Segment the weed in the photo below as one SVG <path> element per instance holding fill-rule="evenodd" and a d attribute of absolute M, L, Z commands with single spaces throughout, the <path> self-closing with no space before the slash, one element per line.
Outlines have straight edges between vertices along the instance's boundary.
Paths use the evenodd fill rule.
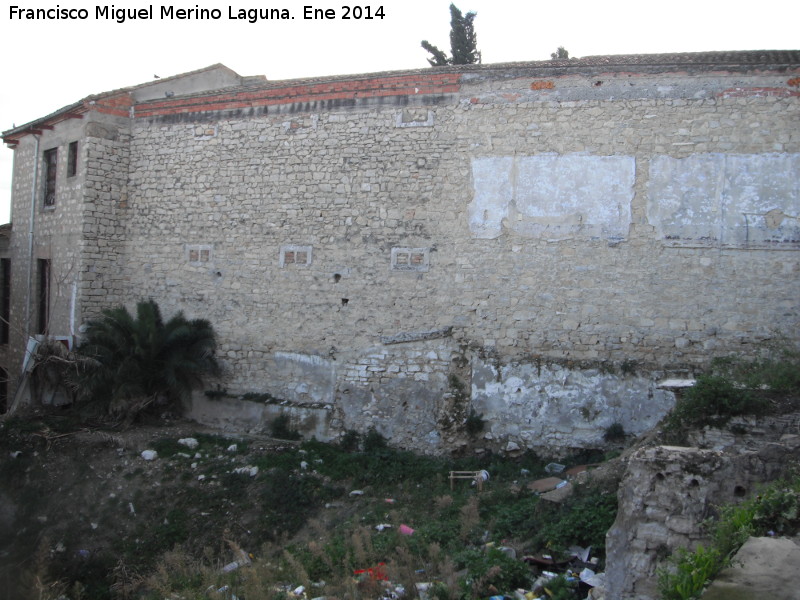
<path fill-rule="evenodd" d="M 492 587 L 495 591 L 502 590 L 513 590 L 519 588 L 527 589 L 530 585 L 530 570 L 524 562 L 513 559 L 506 554 L 496 548 L 490 547 L 485 551 L 475 548 L 467 549 L 456 556 L 456 563 L 467 570 L 467 578 L 464 582 L 467 584 L 469 596 L 477 598 L 492 595 Z"/>
<path fill-rule="evenodd" d="M 256 393 L 250 392 L 246 393 L 242 396 L 242 400 L 254 402 L 261 402 L 267 404 L 272 404 L 279 403 L 282 401 L 269 393 Z"/>
<path fill-rule="evenodd" d="M 538 505 L 538 516 L 541 524 L 534 536 L 534 544 L 556 550 L 563 550 L 573 545 L 588 546 L 599 549 L 604 547 L 605 535 L 615 520 L 617 509 L 617 494 L 602 489 L 577 486 L 574 495 L 561 505 L 546 503 Z"/>
<path fill-rule="evenodd" d="M 536 509 L 540 500 L 539 496 L 531 494 L 504 494 L 502 498 L 498 499 L 487 507 L 487 512 L 492 515 L 493 519 L 492 533 L 495 540 L 518 536 L 527 532 L 534 532 L 540 525 L 540 519 Z M 493 496 L 500 496 L 500 493 L 493 493 Z"/>
<path fill-rule="evenodd" d="M 485 422 L 483 418 L 483 414 L 479 414 L 472 408 L 470 408 L 470 412 L 465 421 L 464 426 L 467 433 L 472 436 L 477 435 L 483 431 L 485 426 Z"/>
<path fill-rule="evenodd" d="M 772 407 L 772 397 L 779 394 L 792 396 L 800 393 L 800 352 L 782 347 L 764 349 L 763 356 L 750 360 L 734 357 L 719 358 L 712 361 L 709 373 L 699 376 L 694 386 L 688 389 L 665 421 L 665 432 L 669 441 L 676 442 L 683 441 L 687 428 L 707 425 L 720 426 L 728 422 L 732 416 L 747 415 L 763 415 Z"/>
<path fill-rule="evenodd" d="M 274 418 L 270 426 L 271 436 L 277 439 L 290 440 L 298 440 L 302 437 L 300 433 L 291 426 L 291 420 L 288 414 L 283 413 Z"/>
<path fill-rule="evenodd" d="M 576 600 L 578 597 L 578 589 L 577 582 L 573 581 L 562 575 L 559 575 L 548 580 L 544 587 L 545 594 L 549 600 Z"/>
<path fill-rule="evenodd" d="M 663 600 L 691 600 L 698 597 L 700 593 L 722 566 L 722 558 L 718 550 L 714 548 L 707 549 L 702 546 L 698 547 L 692 554 L 682 548 L 678 553 L 673 571 L 662 571 L 659 580 L 659 590 Z"/>
<path fill-rule="evenodd" d="M 346 452 L 351 452 L 358 451 L 361 443 L 361 436 L 356 430 L 347 430 L 342 436 L 339 441 L 339 447 Z"/>
<path fill-rule="evenodd" d="M 606 442 L 617 443 L 621 442 L 625 440 L 626 434 L 623 426 L 621 423 L 615 422 L 607 428 L 605 432 L 603 437 Z"/>
<path fill-rule="evenodd" d="M 625 375 L 635 375 L 638 365 L 637 361 L 634 359 L 627 359 L 622 362 L 620 366 L 621 372 Z"/>
<path fill-rule="evenodd" d="M 708 548 L 700 546 L 693 553 L 681 548 L 673 558 L 671 566 L 660 570 L 658 587 L 663 600 L 688 600 L 697 598 L 704 588 L 722 568 L 728 565 L 742 544 L 752 535 L 766 535 L 771 532 L 783 535 L 793 535 L 800 531 L 800 476 L 791 481 L 777 481 L 765 488 L 761 493 L 737 506 L 723 507 L 718 522 L 712 525 L 712 545 Z"/>
<path fill-rule="evenodd" d="M 364 437 L 363 444 L 364 448 L 364 452 L 368 453 L 373 452 L 386 450 L 388 445 L 386 438 L 374 428 L 371 428 Z"/>

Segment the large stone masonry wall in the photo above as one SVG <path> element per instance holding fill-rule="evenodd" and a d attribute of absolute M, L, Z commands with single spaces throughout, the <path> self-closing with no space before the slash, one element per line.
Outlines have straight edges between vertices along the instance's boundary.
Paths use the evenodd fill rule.
<path fill-rule="evenodd" d="M 37 260 L 50 260 L 50 315 L 48 333 L 54 336 L 69 336 L 75 333 L 81 317 L 74 312 L 79 298 L 77 284 L 81 247 L 81 205 L 84 188 L 84 178 L 82 168 L 72 177 L 67 175 L 68 147 L 71 142 L 79 141 L 79 166 L 85 160 L 86 152 L 82 142 L 82 126 L 80 121 L 69 120 L 41 133 L 38 146 L 38 169 L 33 168 L 37 158 L 37 140 L 32 136 L 25 137 L 15 151 L 12 205 L 13 233 L 10 250 L 12 281 L 10 338 L 7 368 L 11 379 L 9 389 L 11 394 L 15 392 L 26 346 L 27 336 L 38 333 L 38 302 L 39 285 Z M 44 170 L 42 156 L 45 151 L 57 148 L 56 196 L 53 206 L 44 207 Z M 30 247 L 31 216 L 33 216 L 33 245 Z"/>
<path fill-rule="evenodd" d="M 437 411 L 449 401 L 449 375 L 456 374 L 489 411 L 493 443 L 537 443 L 533 432 L 508 433 L 521 411 L 535 413 L 551 396 L 532 394 L 519 406 L 502 394 L 490 398 L 476 374 L 485 372 L 479 355 L 495 355 L 497 378 L 521 376 L 527 388 L 536 388 L 535 364 L 565 365 L 589 379 L 595 372 L 614 381 L 588 385 L 577 396 L 603 395 L 598 411 L 612 405 L 629 431 L 640 431 L 670 408 L 671 398 L 653 393 L 652 381 L 669 370 L 701 368 L 714 355 L 751 350 L 757 343 L 782 335 L 797 340 L 800 287 L 800 202 L 788 170 L 796 175 L 800 148 L 800 115 L 796 94 L 762 91 L 786 84 L 783 76 L 714 75 L 698 80 L 684 74 L 573 76 L 545 79 L 518 74 L 514 77 L 464 76 L 460 91 L 326 105 L 291 103 L 262 110 L 242 109 L 136 118 L 132 128 L 124 273 L 129 298 L 153 297 L 172 310 L 210 319 L 218 330 L 228 374 L 225 384 L 231 393 L 268 392 L 300 403 L 316 397 L 339 408 L 341 426 L 375 424 L 399 439 L 436 449 L 448 435 L 437 423 Z M 397 406 L 422 392 L 430 435 L 414 436 L 414 420 L 363 418 L 356 406 Z M 622 365 L 636 365 L 638 395 L 618 405 Z M 431 349 L 424 332 L 453 330 L 453 341 Z M 424 371 L 427 353 L 434 352 L 427 381 L 409 373 L 409 365 Z M 578 445 L 599 440 L 608 413 Z M 316 370 L 306 389 L 296 379 L 313 362 Z M 647 402 L 648 420 L 636 420 L 634 407 Z M 546 415 L 529 430 L 539 432 L 547 427 Z M 569 421 L 576 410 L 558 411 L 558 419 Z"/>
<path fill-rule="evenodd" d="M 86 161 L 86 188 L 82 210 L 82 228 L 83 250 L 80 276 L 81 322 L 98 316 L 103 309 L 124 304 L 130 297 L 130 292 L 123 280 L 125 228 L 127 215 L 127 190 L 130 144 L 130 128 L 128 120 L 94 113 L 90 115 L 85 127 Z"/>

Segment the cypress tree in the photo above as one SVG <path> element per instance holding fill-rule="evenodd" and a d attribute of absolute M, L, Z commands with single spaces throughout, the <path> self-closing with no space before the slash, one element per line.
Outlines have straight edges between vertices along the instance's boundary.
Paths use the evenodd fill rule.
<path fill-rule="evenodd" d="M 475 12 L 471 11 L 465 15 L 452 3 L 450 7 L 451 19 L 450 41 L 451 45 L 451 57 L 424 39 L 421 43 L 422 47 L 433 56 L 427 60 L 431 66 L 444 66 L 450 64 L 456 65 L 480 63 L 480 53 L 477 49 L 477 39 L 474 27 Z"/>

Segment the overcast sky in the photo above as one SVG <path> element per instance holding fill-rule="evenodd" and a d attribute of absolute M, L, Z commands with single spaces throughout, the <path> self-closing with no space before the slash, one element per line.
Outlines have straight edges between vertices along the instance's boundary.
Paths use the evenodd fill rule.
<path fill-rule="evenodd" d="M 152 6 L 146 2 L 119 0 L 113 3 L 79 0 L 2 0 L 0 24 L 3 46 L 0 64 L 0 131 L 34 120 L 92 94 L 190 71 L 221 62 L 242 75 L 263 75 L 273 80 L 427 67 L 427 54 L 419 44 L 424 38 L 449 53 L 449 0 L 392 0 L 352 3 L 347 0 L 191 0 L 185 3 L 153 2 L 153 20 L 116 21 L 97 17 L 97 7 L 136 8 Z M 643 0 L 546 0 L 542 1 L 498 0 L 461 0 L 456 4 L 464 11 L 477 11 L 476 30 L 484 63 L 548 59 L 558 46 L 565 46 L 572 57 L 611 54 L 800 48 L 797 26 L 800 9 L 799 0 L 764 0 L 756 3 L 725 0 L 673 0 L 669 2 L 647 2 Z M 31 20 L 11 18 L 12 5 L 27 9 L 88 9 L 87 20 Z M 8 222 L 13 151 L 4 146 L 0 151 L 0 222 Z M 161 7 L 219 9 L 222 17 L 217 20 L 172 20 L 161 18 Z M 287 9 L 294 19 L 251 22 L 229 18 L 230 13 L 257 7 Z M 383 18 L 343 20 L 345 6 L 370 7 L 373 14 L 382 6 Z M 336 19 L 304 20 L 304 6 L 332 10 Z"/>

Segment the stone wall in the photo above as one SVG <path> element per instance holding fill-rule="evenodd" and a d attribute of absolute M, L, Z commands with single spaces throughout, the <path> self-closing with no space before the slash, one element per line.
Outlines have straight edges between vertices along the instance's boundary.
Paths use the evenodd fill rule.
<path fill-rule="evenodd" d="M 177 310 L 211 320 L 218 333 L 227 376 L 215 385 L 233 394 L 266 393 L 296 405 L 329 405 L 331 430 L 376 428 L 401 445 L 436 452 L 472 442 L 498 449 L 596 445 L 606 426 L 619 421 L 630 434 L 646 430 L 670 408 L 675 398 L 654 386 L 661 375 L 702 369 L 713 355 L 749 351 L 779 334 L 797 341 L 800 309 L 800 198 L 794 184 L 800 161 L 800 94 L 785 68 L 674 66 L 644 61 L 614 67 L 588 60 L 560 66 L 548 63 L 472 67 L 281 82 L 238 80 L 223 69 L 227 89 L 164 97 L 148 89 L 116 92 L 85 104 L 86 189 L 81 210 L 58 212 L 65 256 L 81 247 L 78 307 L 81 322 L 105 306 L 152 297 L 168 315 Z M 480 440 L 470 439 L 462 425 L 471 409 L 484 415 L 488 428 Z M 15 185 L 24 187 L 31 159 L 30 135 L 15 150 L 21 165 Z M 24 211 L 24 191 L 14 206 Z"/>
<path fill-rule="evenodd" d="M 86 150 L 82 143 L 83 132 L 80 122 L 70 121 L 55 130 L 44 130 L 37 140 L 33 137 L 25 138 L 15 152 L 14 173 L 12 192 L 12 216 L 13 232 L 10 247 L 12 282 L 10 338 L 7 360 L 12 395 L 16 387 L 29 336 L 40 333 L 40 296 L 42 288 L 40 275 L 43 261 L 49 261 L 49 295 L 47 332 L 51 335 L 67 338 L 75 333 L 81 319 L 75 317 L 78 300 L 77 280 L 80 268 L 81 238 L 80 232 L 81 222 L 80 206 L 83 198 L 84 178 L 81 170 L 71 176 L 67 174 L 69 144 L 78 140 L 78 161 L 85 161 Z M 43 152 L 57 148 L 56 199 L 52 206 L 43 206 L 45 170 L 42 158 Z"/>
<path fill-rule="evenodd" d="M 711 356 L 741 350 L 782 333 L 798 331 L 798 253 L 800 201 L 786 176 L 799 170 L 800 134 L 797 98 L 751 94 L 725 95 L 742 77 L 716 75 L 700 89 L 684 74 L 653 76 L 607 75 L 601 83 L 585 76 L 561 76 L 543 88 L 536 77 L 495 78 L 490 75 L 463 82 L 459 93 L 378 102 L 366 100 L 322 111 L 297 103 L 261 114 L 240 110 L 143 117 L 133 124 L 126 278 L 139 296 L 159 298 L 167 308 L 209 318 L 219 330 L 232 392 L 267 391 L 280 397 L 296 399 L 297 372 L 275 367 L 281 352 L 325 361 L 326 401 L 339 405 L 346 425 L 375 424 L 399 442 L 439 449 L 448 434 L 437 426 L 437 414 L 446 403 L 453 349 L 437 348 L 426 363 L 427 342 L 410 339 L 402 355 L 381 341 L 406 333 L 454 329 L 459 344 L 469 346 L 468 368 L 460 370 L 476 407 L 491 423 L 488 443 L 501 447 L 598 443 L 606 426 L 619 421 L 632 433 L 647 430 L 672 406 L 672 395 L 654 391 L 654 380 L 666 371 L 701 368 Z M 505 382 L 488 386 L 482 353 L 498 357 L 493 376 Z M 572 392 L 552 392 L 557 379 L 583 380 Z M 407 398 L 425 398 L 420 414 L 405 413 Z M 622 364 L 643 366 L 635 378 L 622 373 Z M 519 393 L 510 380 L 523 379 Z"/>
<path fill-rule="evenodd" d="M 680 447 L 660 446 L 638 448 L 627 460 L 627 469 L 619 490 L 619 511 L 614 525 L 607 534 L 607 597 L 623 600 L 654 600 L 660 597 L 657 591 L 658 569 L 667 566 L 667 558 L 681 548 L 693 550 L 700 544 L 708 545 L 707 533 L 702 526 L 704 520 L 717 516 L 720 506 L 736 503 L 757 493 L 759 486 L 779 478 L 789 476 L 800 458 L 800 438 L 797 434 L 800 416 L 794 414 L 783 418 L 738 419 L 734 422 L 743 433 L 735 434 L 729 431 L 709 430 L 694 440 L 706 447 Z"/>
<path fill-rule="evenodd" d="M 80 279 L 81 293 L 81 322 L 94 317 L 104 308 L 124 304 L 130 296 L 130 291 L 121 278 L 125 262 L 124 247 L 128 187 L 130 135 L 127 120 L 103 115 L 92 115 L 91 121 L 86 124 L 86 190 L 82 207 L 82 228 L 83 250 Z"/>

